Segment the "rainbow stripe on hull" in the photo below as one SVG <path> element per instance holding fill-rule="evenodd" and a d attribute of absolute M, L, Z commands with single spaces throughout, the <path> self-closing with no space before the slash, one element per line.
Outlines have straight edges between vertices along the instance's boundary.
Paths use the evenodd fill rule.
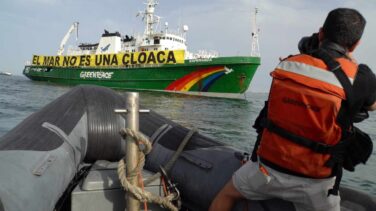
<path fill-rule="evenodd" d="M 203 81 L 202 85 L 198 91 L 207 92 L 212 84 L 218 79 L 225 74 L 226 70 L 227 69 L 223 66 L 219 67 L 211 67 L 203 69 L 198 70 L 184 76 L 178 79 L 169 85 L 165 90 L 172 91 L 184 91 L 188 92 L 194 85 L 202 81 Z"/>

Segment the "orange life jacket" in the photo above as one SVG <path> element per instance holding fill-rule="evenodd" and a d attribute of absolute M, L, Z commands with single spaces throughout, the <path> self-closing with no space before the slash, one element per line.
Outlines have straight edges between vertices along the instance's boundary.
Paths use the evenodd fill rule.
<path fill-rule="evenodd" d="M 342 131 L 350 128 L 342 128 L 337 119 L 341 106 L 342 101 L 346 99 L 345 91 L 341 84 L 333 72 L 329 71 L 327 65 L 320 59 L 315 58 L 309 55 L 303 54 L 291 57 L 281 62 L 271 74 L 273 80 L 268 100 L 267 119 L 275 125 L 292 134 L 324 145 L 333 146 L 340 142 L 342 135 Z M 261 159 L 266 160 L 282 168 L 295 173 L 313 178 L 324 178 L 332 175 L 332 168 L 325 166 L 325 163 L 330 159 L 330 154 L 319 153 L 309 148 L 296 143 L 264 127 L 260 144 L 257 153 Z M 344 58 L 335 59 L 340 65 L 346 76 L 353 82 L 358 68 L 356 63 Z"/>

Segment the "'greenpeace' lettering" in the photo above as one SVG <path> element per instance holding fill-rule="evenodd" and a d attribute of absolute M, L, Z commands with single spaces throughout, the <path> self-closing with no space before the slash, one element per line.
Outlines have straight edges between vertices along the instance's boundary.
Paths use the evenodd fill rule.
<path fill-rule="evenodd" d="M 99 72 L 85 71 L 80 73 L 80 78 L 84 79 L 88 78 L 103 79 L 111 79 L 113 74 L 113 72 Z"/>

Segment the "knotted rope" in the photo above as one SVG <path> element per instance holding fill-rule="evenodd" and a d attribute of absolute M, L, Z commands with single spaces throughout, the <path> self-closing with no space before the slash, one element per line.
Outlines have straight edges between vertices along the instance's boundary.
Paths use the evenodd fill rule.
<path fill-rule="evenodd" d="M 121 136 L 125 139 L 127 135 L 131 137 L 131 140 L 136 142 L 139 146 L 140 151 L 137 165 L 131 172 L 126 172 L 126 168 L 125 157 L 120 160 L 118 166 L 118 170 L 117 168 L 119 178 L 124 190 L 130 193 L 138 200 L 143 202 L 156 203 L 172 211 L 178 211 L 178 208 L 170 202 L 175 198 L 175 194 L 170 194 L 165 197 L 158 196 L 151 193 L 143 190 L 136 185 L 132 185 L 129 181 L 134 179 L 137 175 L 142 170 L 145 163 L 145 155 L 150 153 L 152 146 L 150 142 L 147 137 L 145 137 L 142 133 L 134 131 L 128 128 L 125 128 L 120 131 Z M 140 147 L 140 144 L 142 144 L 143 147 Z"/>

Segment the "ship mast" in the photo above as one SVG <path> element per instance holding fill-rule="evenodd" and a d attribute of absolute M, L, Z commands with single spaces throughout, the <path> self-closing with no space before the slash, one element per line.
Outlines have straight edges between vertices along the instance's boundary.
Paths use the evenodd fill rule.
<path fill-rule="evenodd" d="M 154 24 L 159 23 L 161 17 L 154 15 L 155 7 L 158 3 L 156 0 L 148 0 L 146 4 L 146 8 L 144 12 L 140 12 L 136 15 L 142 15 L 142 19 L 145 23 L 145 30 L 144 34 L 146 35 L 150 35 L 154 33 L 153 26 Z"/>
<path fill-rule="evenodd" d="M 259 45 L 258 38 L 259 29 L 257 25 L 257 21 L 256 17 L 258 13 L 258 8 L 255 8 L 255 10 L 252 16 L 252 37 L 251 56 L 258 57 L 260 57 Z"/>

